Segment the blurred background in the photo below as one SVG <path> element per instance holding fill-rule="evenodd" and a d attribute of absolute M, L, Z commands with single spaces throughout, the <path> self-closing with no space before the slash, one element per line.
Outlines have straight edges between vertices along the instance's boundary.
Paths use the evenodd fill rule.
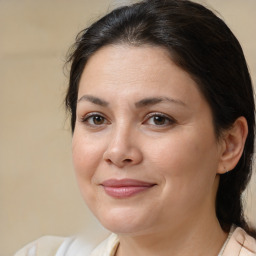
<path fill-rule="evenodd" d="M 68 117 L 65 112 L 63 101 L 68 81 L 63 68 L 67 51 L 78 32 L 116 6 L 132 1 L 90 0 L 0 0 L 0 172 L 0 256 L 10 256 L 17 250 L 29 242 L 43 235 L 69 236 L 78 231 L 84 229 L 92 241 L 96 243 L 107 235 L 107 231 L 103 230 L 91 215 L 81 199 L 73 172 L 71 157 L 71 136 Z M 203 1 L 198 1 L 217 11 L 230 27 L 241 43 L 246 56 L 254 84 L 256 86 L 256 0 L 213 0 Z M 254 175 L 250 187 L 245 193 L 246 211 L 249 220 L 256 225 L 256 180 Z"/>

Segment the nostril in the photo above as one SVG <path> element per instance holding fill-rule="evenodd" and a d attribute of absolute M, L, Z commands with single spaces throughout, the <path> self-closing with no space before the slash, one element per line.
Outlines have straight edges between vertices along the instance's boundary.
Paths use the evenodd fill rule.
<path fill-rule="evenodd" d="M 132 160 L 130 159 L 126 159 L 124 160 L 123 161 L 123 162 L 128 163 L 132 162 Z"/>
<path fill-rule="evenodd" d="M 106 159 L 106 162 L 109 164 L 113 163 L 112 162 L 110 159 Z"/>

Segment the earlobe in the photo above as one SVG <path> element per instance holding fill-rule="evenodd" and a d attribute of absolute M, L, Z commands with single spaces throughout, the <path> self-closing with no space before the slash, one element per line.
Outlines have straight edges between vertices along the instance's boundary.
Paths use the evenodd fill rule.
<path fill-rule="evenodd" d="M 245 143 L 248 133 L 248 126 L 245 117 L 241 116 L 235 121 L 231 128 L 224 132 L 224 134 L 222 140 L 222 151 L 220 156 L 220 160 L 219 164 L 218 171 L 219 174 L 223 174 L 234 169 L 237 164 L 239 161 L 243 152 Z"/>

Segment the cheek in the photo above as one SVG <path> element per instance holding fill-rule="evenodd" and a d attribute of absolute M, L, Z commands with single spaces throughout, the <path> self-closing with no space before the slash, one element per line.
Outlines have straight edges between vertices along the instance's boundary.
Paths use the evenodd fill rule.
<path fill-rule="evenodd" d="M 181 215 L 191 211 L 195 211 L 195 209 L 200 209 L 205 202 L 209 202 L 211 199 L 214 192 L 215 168 L 209 169 L 210 161 L 214 162 L 216 160 L 208 150 L 209 149 L 207 145 L 201 143 L 197 144 L 195 140 L 190 137 L 183 137 L 182 142 L 178 139 L 173 139 L 170 141 L 164 143 L 165 147 L 161 146 L 155 147 L 158 149 L 153 152 L 154 157 L 152 165 L 156 166 L 156 171 L 162 176 L 163 184 L 163 192 L 161 195 L 163 207 L 167 213 L 173 212 L 174 216 Z M 175 209 L 173 209 L 173 205 L 175 205 Z"/>
<path fill-rule="evenodd" d="M 164 171 L 173 175 L 176 174 L 181 174 L 181 170 L 186 166 L 190 166 L 189 170 L 183 170 L 183 173 L 190 170 L 194 171 L 193 165 L 197 162 L 197 160 L 204 150 L 203 151 L 202 145 L 197 145 L 193 139 L 188 136 L 173 135 L 166 138 L 166 137 L 161 140 L 156 141 L 156 142 L 146 146 L 145 148 L 148 149 L 148 154 L 151 158 L 147 157 L 155 166 L 159 166 L 159 169 Z"/>
<path fill-rule="evenodd" d="M 78 131 L 75 131 L 73 136 L 72 145 L 72 156 L 74 168 L 78 179 L 79 184 L 83 183 L 84 182 L 90 182 L 100 161 L 101 161 L 102 157 L 101 151 L 102 151 L 101 147 L 91 138 L 89 136 L 85 136 L 85 135 Z"/>
<path fill-rule="evenodd" d="M 151 165 L 155 167 L 157 172 L 162 176 L 165 181 L 166 185 L 169 190 L 180 190 L 180 192 L 189 193 L 192 191 L 198 191 L 199 188 L 206 190 L 210 188 L 213 183 L 218 163 L 216 141 L 215 143 L 214 135 L 210 134 L 206 134 L 203 136 L 199 136 L 197 132 L 185 132 L 174 134 L 168 138 L 162 140 L 158 140 L 154 145 L 154 147 L 147 145 L 147 147 L 151 150 L 147 152 L 150 157 Z"/>

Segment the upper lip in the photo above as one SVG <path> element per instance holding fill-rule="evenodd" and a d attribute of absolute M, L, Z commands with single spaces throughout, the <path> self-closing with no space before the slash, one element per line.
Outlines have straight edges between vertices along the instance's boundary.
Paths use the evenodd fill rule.
<path fill-rule="evenodd" d="M 133 179 L 110 179 L 102 182 L 101 185 L 105 186 L 106 187 L 133 187 L 149 187 L 157 184 L 149 182 Z"/>

